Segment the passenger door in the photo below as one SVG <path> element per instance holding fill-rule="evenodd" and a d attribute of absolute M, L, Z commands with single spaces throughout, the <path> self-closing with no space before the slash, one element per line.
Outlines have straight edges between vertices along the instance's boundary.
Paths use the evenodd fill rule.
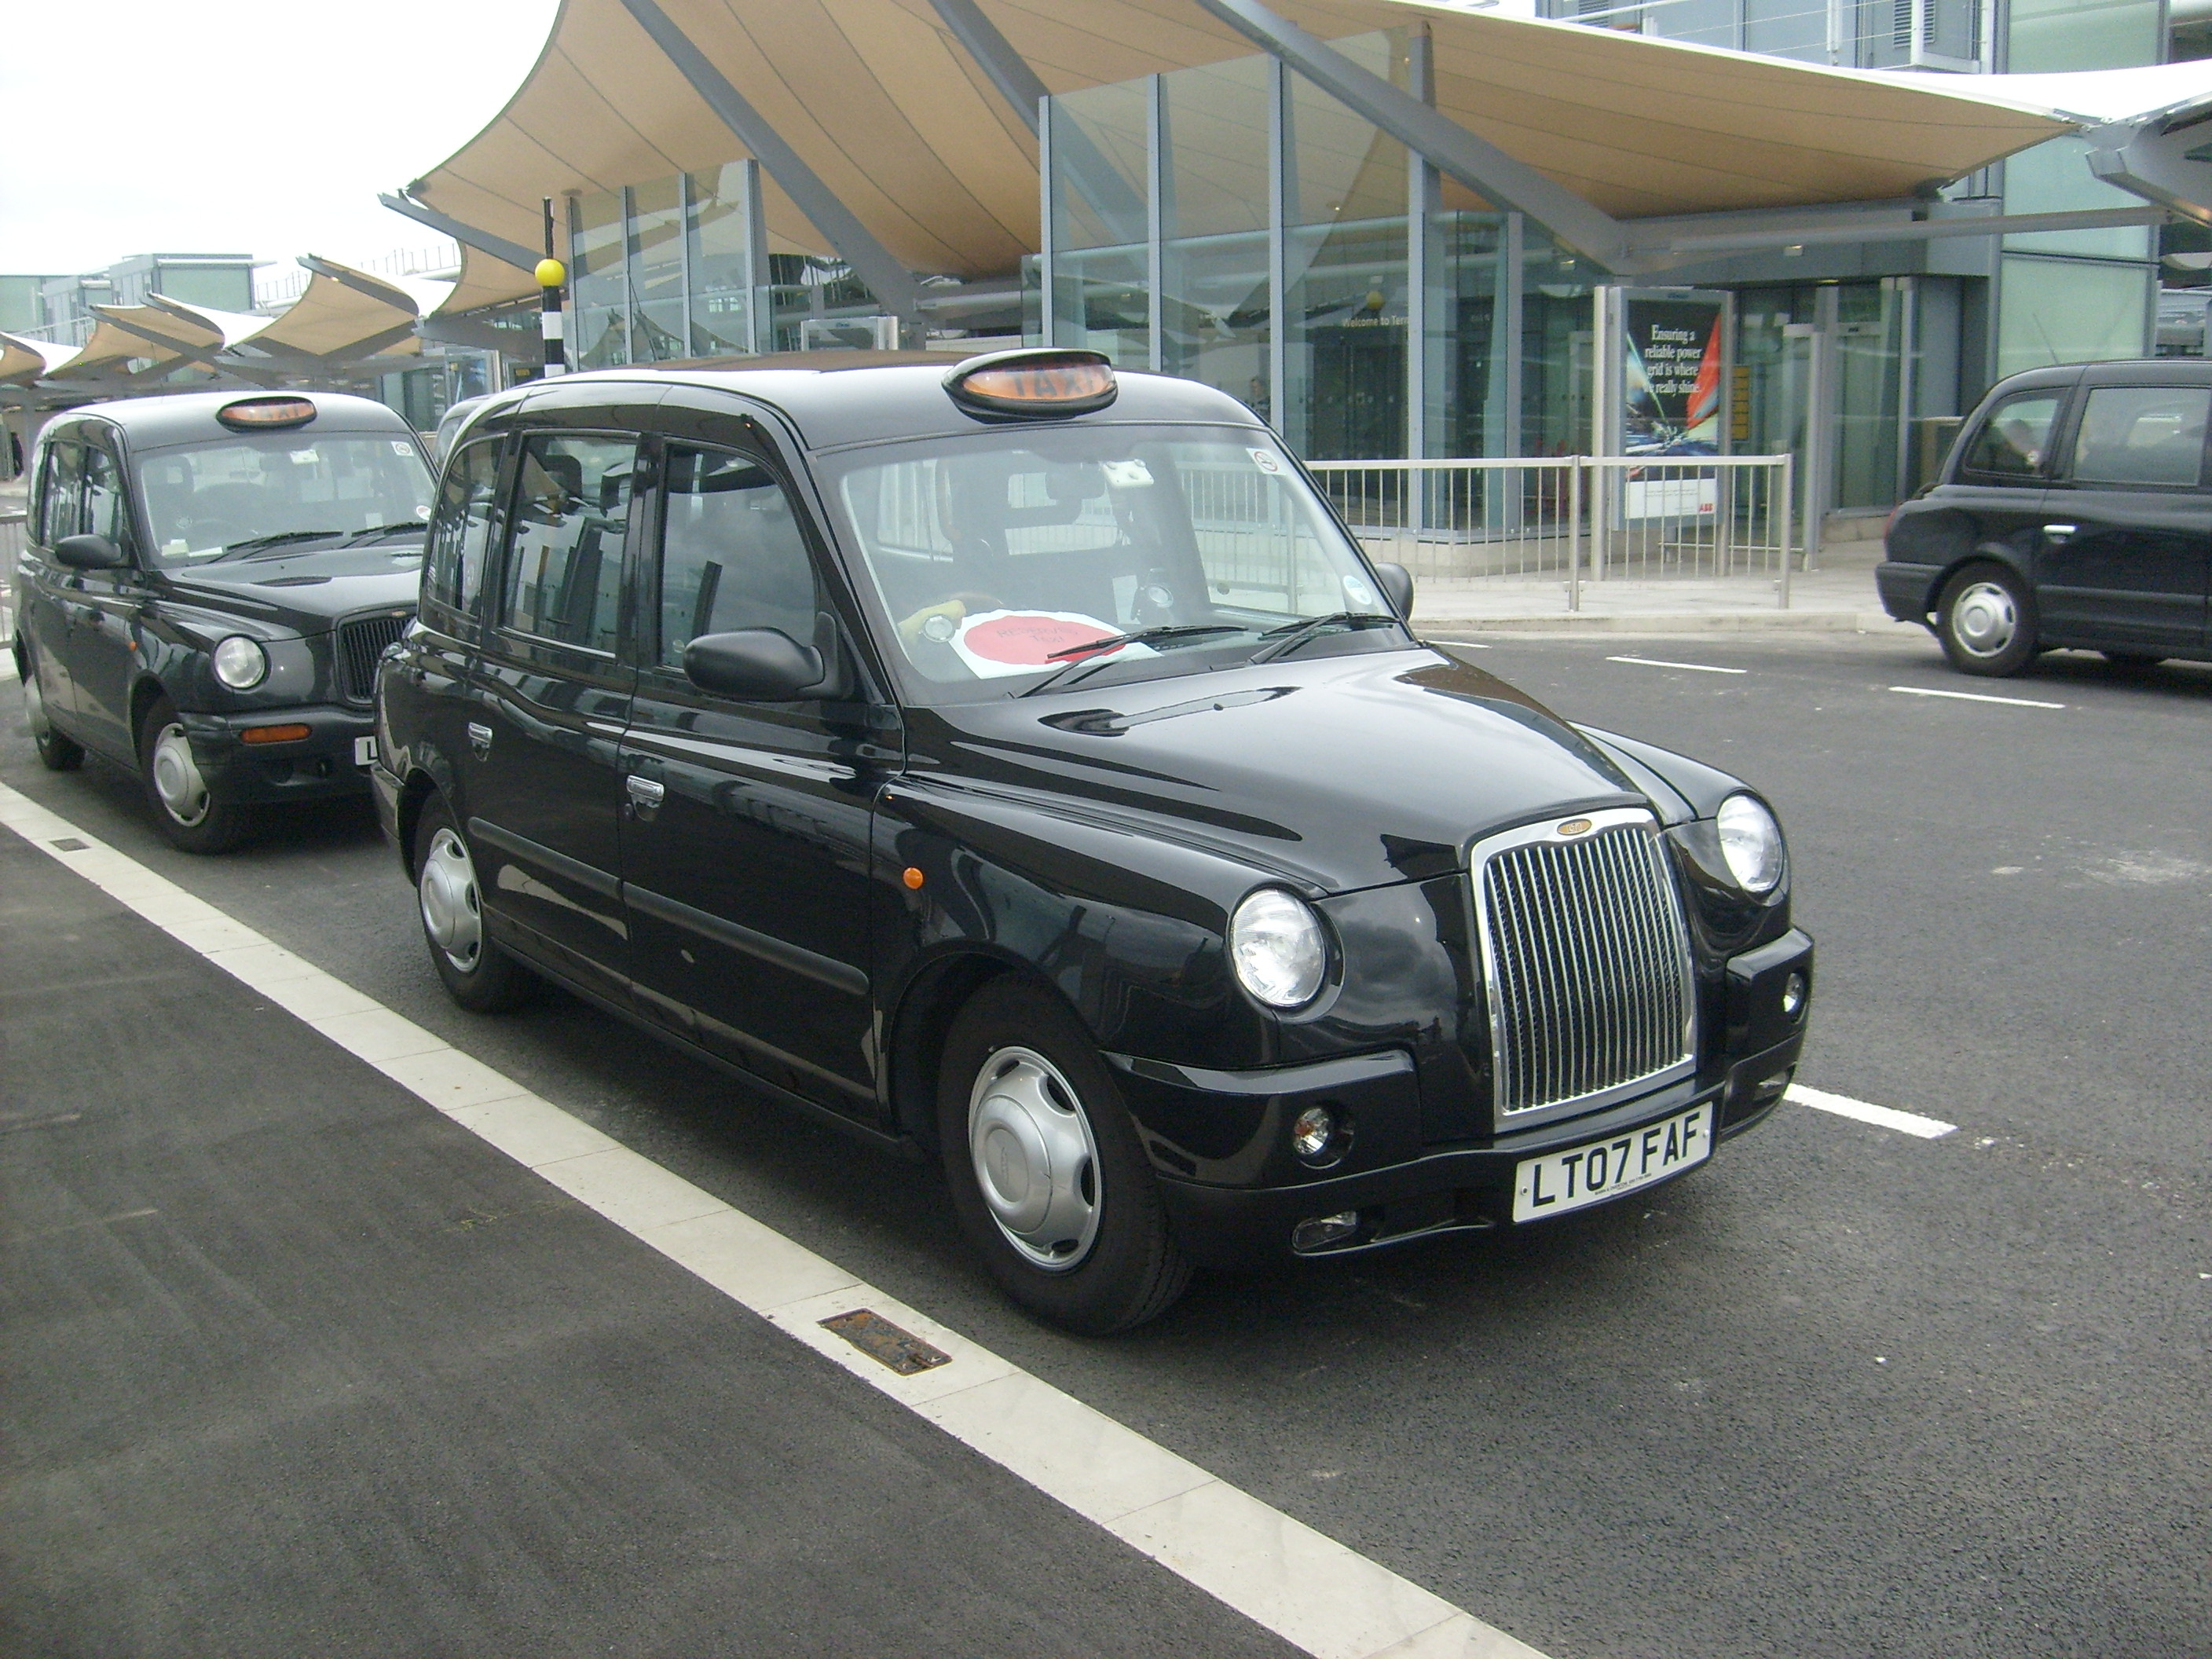
<path fill-rule="evenodd" d="M 117 568 L 76 573 L 68 653 L 76 720 L 89 742 L 117 755 L 135 753 L 136 735 L 130 728 L 130 698 L 136 663 L 135 633 L 138 614 L 148 596 L 137 560 L 137 539 L 121 458 L 106 434 L 94 431 L 83 450 L 83 533 L 103 536 L 134 561 Z"/>
<path fill-rule="evenodd" d="M 520 441 L 514 502 L 507 516 L 497 605 L 474 672 L 459 763 L 483 902 L 500 917 L 528 930 L 519 943 L 588 988 L 615 998 L 627 998 L 628 926 L 619 894 L 617 813 L 621 797 L 620 743 L 635 675 L 617 653 L 625 553 L 636 501 L 637 441 L 633 435 L 534 432 Z"/>
<path fill-rule="evenodd" d="M 2212 415 L 2212 387 L 2177 386 L 2101 386 L 2087 389 L 2068 466 L 2045 497 L 2038 586 L 2045 635 L 2050 641 L 2161 654 L 2198 652 L 2206 637 L 2208 579 L 2212 579 L 2212 495 L 2202 489 L 2209 413 Z"/>
<path fill-rule="evenodd" d="M 1937 492 L 1946 506 L 1968 514 L 1977 549 L 1997 544 L 2013 552 L 2024 569 L 2030 568 L 2039 543 L 2052 441 L 2070 387 L 2045 386 L 2025 389 L 1995 404 L 1962 453 L 1954 482 Z"/>
<path fill-rule="evenodd" d="M 74 438 L 50 440 L 44 451 L 40 519 L 29 530 L 39 550 L 35 574 L 28 586 L 25 615 L 20 622 L 30 641 L 39 688 L 49 719 L 57 719 L 72 732 L 81 729 L 75 715 L 76 694 L 71 666 L 71 635 L 82 602 L 77 583 L 79 574 L 55 562 L 52 550 L 62 538 L 78 533 L 82 526 L 83 448 Z"/>
<path fill-rule="evenodd" d="M 502 520 L 504 438 L 494 435 L 465 445 L 444 467 L 428 536 L 417 625 L 409 633 L 401 663 L 380 669 L 379 699 L 391 696 L 390 677 L 400 676 L 413 712 L 405 723 L 404 742 L 420 746 L 421 755 L 437 772 L 441 784 L 454 792 L 452 809 L 465 820 L 471 813 L 477 758 L 466 728 L 477 720 L 469 694 L 485 633 L 493 551 Z"/>
<path fill-rule="evenodd" d="M 855 729 L 826 721 L 822 702 L 745 703 L 699 690 L 683 673 L 684 647 L 698 634 L 775 627 L 836 662 L 842 649 L 831 606 L 792 494 L 760 455 L 671 441 L 660 465 L 664 511 L 657 580 L 641 585 L 640 677 L 623 756 L 626 782 L 623 869 L 638 994 L 656 1013 L 723 1057 L 832 1109 L 862 1116 L 875 1113 L 866 929 L 872 798 L 878 782 Z"/>

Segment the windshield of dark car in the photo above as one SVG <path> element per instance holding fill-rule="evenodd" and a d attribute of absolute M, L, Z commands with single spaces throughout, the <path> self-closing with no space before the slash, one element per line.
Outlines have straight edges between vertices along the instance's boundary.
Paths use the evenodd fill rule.
<path fill-rule="evenodd" d="M 215 559 L 242 544 L 294 532 L 316 531 L 346 537 L 382 526 L 427 522 L 431 498 L 430 476 L 415 442 L 402 434 L 301 433 L 228 435 L 205 444 L 155 451 L 140 459 L 137 470 L 155 561 L 164 568 L 182 568 Z"/>
<path fill-rule="evenodd" d="M 899 669 L 919 702 L 969 701 L 1013 695 L 1081 659 L 1083 644 L 1146 629 L 1201 629 L 1097 651 L 1101 679 L 1125 678 L 1122 667 L 1156 659 L 1158 671 L 1244 660 L 1261 635 L 1312 617 L 1389 614 L 1353 546 L 1264 429 L 1098 424 L 1061 428 L 1026 425 L 957 438 L 867 447 L 828 459 L 831 493 L 896 647 Z"/>

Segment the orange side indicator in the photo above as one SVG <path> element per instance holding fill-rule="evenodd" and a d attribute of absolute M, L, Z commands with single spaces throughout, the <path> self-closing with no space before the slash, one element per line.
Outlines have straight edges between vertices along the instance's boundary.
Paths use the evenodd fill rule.
<path fill-rule="evenodd" d="M 926 878 L 923 872 L 917 867 L 908 866 L 903 870 L 902 879 L 907 889 L 919 890 L 924 884 Z"/>
<path fill-rule="evenodd" d="M 282 743 L 303 739 L 311 736 L 311 728 L 304 724 L 285 724 L 245 728 L 240 734 L 242 740 L 248 744 Z"/>

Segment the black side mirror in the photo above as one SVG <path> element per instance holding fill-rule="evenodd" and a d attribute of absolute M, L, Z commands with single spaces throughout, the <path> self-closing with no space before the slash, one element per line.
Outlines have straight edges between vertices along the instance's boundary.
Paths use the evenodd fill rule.
<path fill-rule="evenodd" d="M 1410 620 L 1414 598 L 1414 579 L 1410 571 L 1401 563 L 1377 561 L 1372 565 L 1385 597 L 1395 611 L 1402 618 Z"/>
<path fill-rule="evenodd" d="M 99 570 L 121 568 L 129 562 L 128 557 L 116 544 L 104 537 L 94 534 L 77 534 L 63 538 L 56 544 L 53 551 L 56 560 L 64 566 L 78 570 Z"/>
<path fill-rule="evenodd" d="M 787 702 L 820 689 L 826 675 L 821 653 L 799 645 L 778 629 L 750 629 L 698 636 L 686 646 L 682 664 L 687 678 L 702 690 L 747 701 Z"/>

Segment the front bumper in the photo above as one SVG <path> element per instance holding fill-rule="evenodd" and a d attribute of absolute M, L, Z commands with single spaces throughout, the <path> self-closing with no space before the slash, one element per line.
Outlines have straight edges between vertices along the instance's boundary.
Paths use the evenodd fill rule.
<path fill-rule="evenodd" d="M 216 799 L 228 802 L 268 804 L 362 794 L 368 790 L 368 768 L 356 761 L 358 739 L 374 737 L 373 712 L 320 705 L 255 710 L 249 714 L 188 713 L 179 714 L 204 780 Z M 242 734 L 249 728 L 306 725 L 308 735 L 283 742 L 247 744 Z"/>
<path fill-rule="evenodd" d="M 1400 1049 L 1255 1073 L 1212 1073 L 1109 1055 L 1158 1176 L 1164 1201 L 1182 1246 L 1199 1261 L 1231 1267 L 1297 1256 L 1353 1254 L 1446 1232 L 1511 1227 L 1517 1171 L 1523 1160 L 1631 1133 L 1698 1106 L 1713 1113 L 1717 1143 L 1761 1122 L 1780 1100 L 1802 1051 L 1813 969 L 1813 941 L 1796 931 L 1729 963 L 1722 1051 L 1701 1067 L 1698 1079 L 1677 1083 L 1605 1110 L 1494 1136 L 1482 1144 L 1428 1147 L 1419 1144 L 1420 1089 L 1411 1056 Z M 1325 1103 L 1352 1127 L 1350 1147 L 1340 1166 L 1316 1170 L 1300 1164 L 1288 1148 L 1289 1125 L 1306 1106 Z M 1320 1249 L 1295 1250 L 1291 1236 L 1302 1222 L 1357 1212 L 1358 1230 Z M 1651 1191 L 1656 1182 L 1624 1191 L 1622 1198 Z M 1795 994 L 1795 1012 L 1784 1012 L 1784 994 Z"/>

